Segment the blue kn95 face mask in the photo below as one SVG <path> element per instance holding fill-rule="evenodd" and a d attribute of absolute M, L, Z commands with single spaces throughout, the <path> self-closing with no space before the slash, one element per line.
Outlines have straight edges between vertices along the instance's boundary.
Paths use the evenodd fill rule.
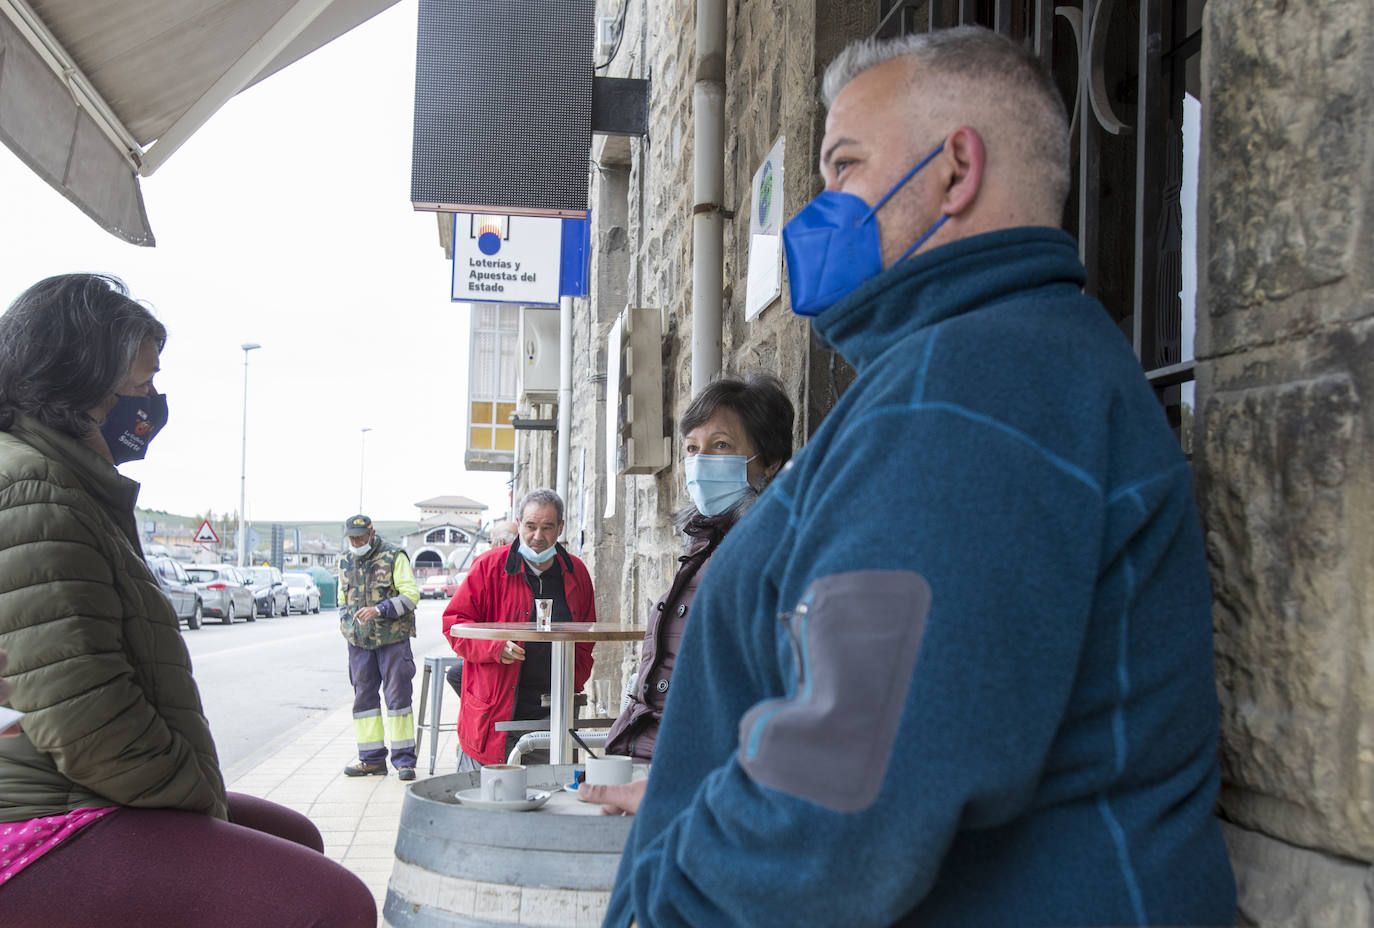
<path fill-rule="evenodd" d="M 755 458 L 741 455 L 717 454 L 696 454 L 685 458 L 685 474 L 688 493 L 697 509 L 704 516 L 714 516 L 726 511 L 742 497 L 748 488 L 747 464 Z"/>
<path fill-rule="evenodd" d="M 815 316 L 883 271 L 881 242 L 876 213 L 898 190 L 943 149 L 942 141 L 871 207 L 860 197 L 845 192 L 824 191 L 803 208 L 784 226 L 783 235 L 793 313 L 804 316 Z M 902 261 L 923 244 L 949 218 L 945 214 L 897 260 Z"/>

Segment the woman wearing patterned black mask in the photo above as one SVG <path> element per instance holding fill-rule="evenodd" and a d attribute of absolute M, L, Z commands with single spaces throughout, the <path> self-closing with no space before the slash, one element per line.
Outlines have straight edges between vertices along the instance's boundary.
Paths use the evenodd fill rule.
<path fill-rule="evenodd" d="M 153 385 L 167 331 L 118 279 L 77 273 L 43 280 L 22 294 L 0 318 L 0 590 L 0 635 L 10 707 L 23 713 L 19 736 L 0 739 L 0 925 L 83 926 L 115 922 L 152 928 L 187 925 L 376 926 L 375 903 L 365 884 L 323 855 L 319 831 L 299 813 L 251 797 L 226 793 L 216 752 L 174 611 L 144 562 L 133 513 L 139 485 L 118 473 L 115 464 L 139 458 L 166 420 L 166 404 Z"/>

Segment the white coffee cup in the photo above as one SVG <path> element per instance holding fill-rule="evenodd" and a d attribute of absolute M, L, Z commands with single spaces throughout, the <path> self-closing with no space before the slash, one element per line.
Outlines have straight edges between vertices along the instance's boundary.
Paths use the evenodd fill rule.
<path fill-rule="evenodd" d="M 522 765 L 487 765 L 482 768 L 480 776 L 481 798 L 485 801 L 496 801 L 505 802 L 526 800 L 527 794 L 527 768 Z"/>
<path fill-rule="evenodd" d="M 632 757 L 625 755 L 605 755 L 600 757 L 588 757 L 585 764 L 586 770 L 585 782 L 592 785 L 617 785 L 629 783 L 632 775 Z"/>

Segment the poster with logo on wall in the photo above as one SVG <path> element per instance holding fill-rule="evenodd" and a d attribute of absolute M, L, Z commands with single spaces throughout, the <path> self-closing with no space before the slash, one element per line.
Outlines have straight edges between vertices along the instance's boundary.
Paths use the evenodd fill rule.
<path fill-rule="evenodd" d="M 781 296 L 782 262 L 781 235 L 782 222 L 784 137 L 780 136 L 753 176 L 750 219 L 751 229 L 747 272 L 745 317 L 751 321 Z"/>
<path fill-rule="evenodd" d="M 557 305 L 559 301 L 562 240 L 562 219 L 458 213 L 454 217 L 452 299 L 456 302 L 506 302 L 527 305 Z"/>

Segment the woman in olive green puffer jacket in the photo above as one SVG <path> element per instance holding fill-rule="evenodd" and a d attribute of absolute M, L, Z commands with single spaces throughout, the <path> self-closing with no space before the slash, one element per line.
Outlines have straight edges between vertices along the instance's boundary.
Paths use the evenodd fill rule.
<path fill-rule="evenodd" d="M 165 399 L 152 387 L 166 330 L 117 280 L 91 275 L 63 275 L 30 287 L 0 318 L 0 649 L 8 655 L 9 706 L 23 713 L 20 736 L 0 739 L 0 925 L 269 925 L 376 925 L 375 903 L 363 882 L 323 856 L 319 831 L 302 815 L 265 801 L 226 792 L 177 617 L 143 561 L 133 513 L 139 485 L 119 474 L 115 465 L 141 456 L 166 419 Z"/>

